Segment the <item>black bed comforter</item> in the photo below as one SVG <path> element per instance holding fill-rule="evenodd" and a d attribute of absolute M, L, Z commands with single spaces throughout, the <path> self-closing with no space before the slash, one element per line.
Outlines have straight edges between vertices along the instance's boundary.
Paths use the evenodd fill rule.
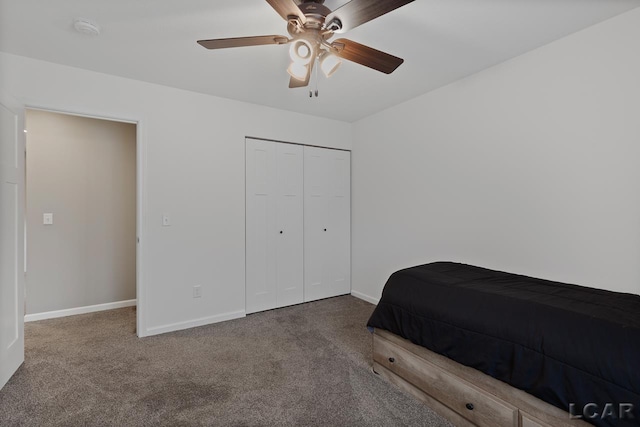
<path fill-rule="evenodd" d="M 387 281 L 380 301 L 368 322 L 369 327 L 384 329 L 525 391 L 572 414 L 599 426 L 623 426 L 640 425 L 640 296 L 595 289 L 538 279 L 451 262 L 438 262 L 397 271 Z"/>

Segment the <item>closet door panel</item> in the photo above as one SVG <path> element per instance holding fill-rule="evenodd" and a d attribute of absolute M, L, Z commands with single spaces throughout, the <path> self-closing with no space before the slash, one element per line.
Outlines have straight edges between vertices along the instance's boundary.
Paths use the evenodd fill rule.
<path fill-rule="evenodd" d="M 340 295 L 350 293 L 351 289 L 350 276 L 350 152 L 329 150 L 328 157 L 329 184 L 328 201 L 328 244 L 331 248 L 328 257 L 327 267 L 332 295 Z"/>
<path fill-rule="evenodd" d="M 276 307 L 277 280 L 276 247 L 276 241 L 273 231 L 276 227 L 276 148 L 275 143 L 246 139 L 246 312 L 251 313 Z"/>
<path fill-rule="evenodd" d="M 276 235 L 277 283 L 277 307 L 295 304 L 303 302 L 304 280 L 303 265 L 303 147 L 290 144 L 277 144 L 277 199 L 276 203 L 277 231 Z"/>
<path fill-rule="evenodd" d="M 305 301 L 309 301 L 349 293 L 351 288 L 350 281 L 350 152 L 310 147 L 305 147 L 304 177 L 305 181 L 305 204 L 304 208 L 305 222 Z"/>
<path fill-rule="evenodd" d="M 326 262 L 330 247 L 327 234 L 328 226 L 328 209 L 327 196 L 328 184 L 327 159 L 325 150 L 313 147 L 304 147 L 304 268 L 305 282 L 304 301 L 311 301 L 331 296 L 328 273 Z"/>

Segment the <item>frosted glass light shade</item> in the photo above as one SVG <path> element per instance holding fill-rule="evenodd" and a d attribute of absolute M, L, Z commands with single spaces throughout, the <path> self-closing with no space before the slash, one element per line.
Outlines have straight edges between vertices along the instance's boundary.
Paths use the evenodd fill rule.
<path fill-rule="evenodd" d="M 327 53 L 322 56 L 320 61 L 320 65 L 321 69 L 327 78 L 332 76 L 339 67 L 342 62 L 337 56 L 331 53 Z"/>
<path fill-rule="evenodd" d="M 299 39 L 292 42 L 289 52 L 291 57 L 292 61 L 305 65 L 309 63 L 313 58 L 313 50 L 311 44 L 307 40 Z"/>
<path fill-rule="evenodd" d="M 308 66 L 304 64 L 297 62 L 293 61 L 288 68 L 287 71 L 293 78 L 303 81 L 305 80 L 308 72 Z"/>

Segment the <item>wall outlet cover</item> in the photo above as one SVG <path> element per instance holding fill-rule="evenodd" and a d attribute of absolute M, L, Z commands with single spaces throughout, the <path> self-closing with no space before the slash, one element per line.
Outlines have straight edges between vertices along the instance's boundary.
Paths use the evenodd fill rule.
<path fill-rule="evenodd" d="M 202 287 L 199 285 L 193 287 L 193 298 L 200 298 L 202 295 Z"/>

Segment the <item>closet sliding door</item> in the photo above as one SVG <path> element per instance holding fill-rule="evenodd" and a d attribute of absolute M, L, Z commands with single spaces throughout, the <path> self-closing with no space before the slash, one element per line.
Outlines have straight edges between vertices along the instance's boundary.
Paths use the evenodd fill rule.
<path fill-rule="evenodd" d="M 250 139 L 246 139 L 246 312 L 250 313 L 303 302 L 303 151 L 302 146 Z"/>
<path fill-rule="evenodd" d="M 350 152 L 312 147 L 304 147 L 304 301 L 310 301 L 350 293 L 351 288 L 350 277 Z"/>

